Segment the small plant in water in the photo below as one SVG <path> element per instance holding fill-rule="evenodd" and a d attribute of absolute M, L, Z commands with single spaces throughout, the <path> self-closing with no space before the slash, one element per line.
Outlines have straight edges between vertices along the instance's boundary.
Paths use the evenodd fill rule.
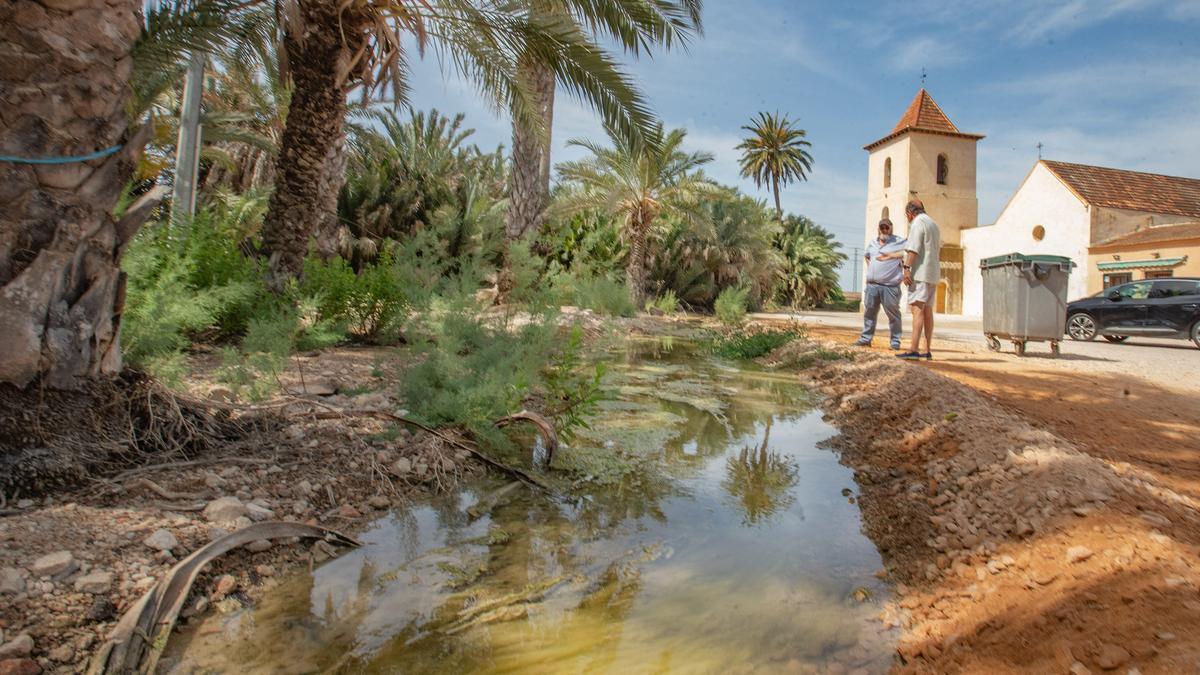
<path fill-rule="evenodd" d="M 770 353 L 788 343 L 803 336 L 799 329 L 790 328 L 785 330 L 778 330 L 772 329 L 752 331 L 740 331 L 724 336 L 719 336 L 713 341 L 712 348 L 713 353 L 724 358 L 737 359 L 755 359 Z"/>

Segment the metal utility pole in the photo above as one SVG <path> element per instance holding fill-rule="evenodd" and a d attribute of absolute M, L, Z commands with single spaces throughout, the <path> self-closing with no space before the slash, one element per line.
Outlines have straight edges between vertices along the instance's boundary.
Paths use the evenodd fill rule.
<path fill-rule="evenodd" d="M 204 70 L 206 58 L 203 53 L 192 53 L 188 66 L 183 91 L 176 155 L 176 161 L 171 218 L 172 223 L 177 226 L 194 215 L 195 207 L 200 147 L 200 108 Z"/>
<path fill-rule="evenodd" d="M 852 280 L 852 291 L 859 291 L 858 286 L 860 278 L 859 275 L 859 256 L 858 254 L 860 249 L 854 246 L 852 255 L 854 266 L 853 265 L 854 273 Z"/>

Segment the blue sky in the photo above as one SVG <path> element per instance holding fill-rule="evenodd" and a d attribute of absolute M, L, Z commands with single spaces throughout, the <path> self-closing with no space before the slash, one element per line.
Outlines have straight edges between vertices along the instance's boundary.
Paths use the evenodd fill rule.
<path fill-rule="evenodd" d="M 738 177 L 736 146 L 749 119 L 760 110 L 785 112 L 807 129 L 816 165 L 807 183 L 790 187 L 782 194 L 785 210 L 807 215 L 833 232 L 847 249 L 861 244 L 866 188 L 866 144 L 888 133 L 920 87 L 921 68 L 927 70 L 926 88 L 960 130 L 988 135 L 978 146 L 979 222 L 991 223 L 1037 158 L 1037 142 L 1043 143 L 1045 158 L 1200 178 L 1200 1 L 1126 0 L 911 0 L 901 3 L 764 0 L 706 0 L 703 34 L 684 51 L 662 53 L 627 64 L 657 113 L 668 126 L 688 128 L 689 148 L 716 154 L 708 174 L 767 200 L 769 193 Z M 414 66 L 412 103 L 415 107 L 465 113 L 481 148 L 510 143 L 508 119 L 491 111 L 467 84 L 443 76 L 433 56 Z M 580 151 L 564 147 L 567 138 L 604 136 L 595 116 L 576 101 L 561 96 L 556 105 L 553 160 L 575 159 Z M 842 272 L 843 285 L 850 288 L 849 268 Z"/>

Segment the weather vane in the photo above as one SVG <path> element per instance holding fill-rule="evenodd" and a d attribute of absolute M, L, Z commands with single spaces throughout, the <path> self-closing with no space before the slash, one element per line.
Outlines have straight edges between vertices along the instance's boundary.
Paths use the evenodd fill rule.
<path fill-rule="evenodd" d="M 922 87 L 924 87 L 926 80 L 927 75 L 926 74 L 926 70 L 923 66 L 922 68 L 921 75 L 921 83 Z"/>
<path fill-rule="evenodd" d="M 1042 159 L 1042 153 L 1043 143 L 1039 141 L 1036 145 L 1036 146 L 1038 150 L 1038 160 Z"/>

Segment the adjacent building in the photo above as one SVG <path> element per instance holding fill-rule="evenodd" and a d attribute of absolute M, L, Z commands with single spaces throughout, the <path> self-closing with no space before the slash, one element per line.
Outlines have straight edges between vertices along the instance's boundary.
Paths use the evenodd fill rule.
<path fill-rule="evenodd" d="M 1068 256 L 1076 263 L 1068 289 L 1072 300 L 1124 281 L 1162 276 L 1200 275 L 1200 179 L 1171 176 L 1038 159 L 992 225 L 978 226 L 975 145 L 984 136 L 960 132 L 923 88 L 889 135 L 864 147 L 870 153 L 865 239 L 874 237 L 879 219 L 894 213 L 898 232 L 905 233 L 904 203 L 918 196 L 942 230 L 941 281 L 937 297 L 937 312 L 978 316 L 982 309 L 982 287 L 979 260 L 1012 252 Z"/>

